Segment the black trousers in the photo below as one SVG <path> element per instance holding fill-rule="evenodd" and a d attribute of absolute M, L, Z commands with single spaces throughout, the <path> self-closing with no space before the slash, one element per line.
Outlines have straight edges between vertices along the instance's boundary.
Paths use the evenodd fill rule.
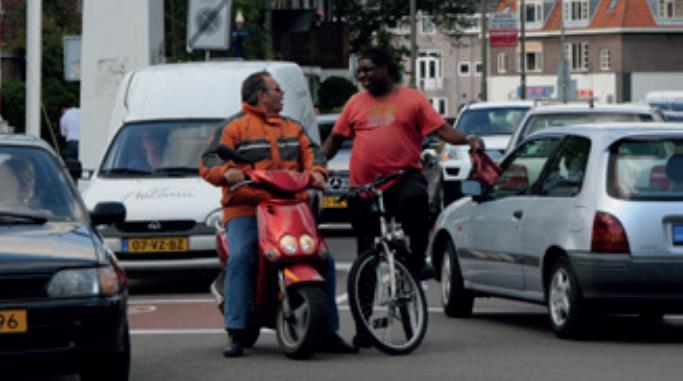
<path fill-rule="evenodd" d="M 410 238 L 410 246 L 411 256 L 408 265 L 415 269 L 421 269 L 425 262 L 425 253 L 428 243 L 430 214 L 428 205 L 427 182 L 423 174 L 416 170 L 410 170 L 384 192 L 385 207 L 389 216 L 394 215 L 401 224 L 404 231 Z M 349 200 L 352 227 L 357 240 L 358 255 L 371 248 L 374 242 L 374 238 L 380 235 L 379 216 L 372 208 L 371 200 L 360 198 L 354 198 Z"/>

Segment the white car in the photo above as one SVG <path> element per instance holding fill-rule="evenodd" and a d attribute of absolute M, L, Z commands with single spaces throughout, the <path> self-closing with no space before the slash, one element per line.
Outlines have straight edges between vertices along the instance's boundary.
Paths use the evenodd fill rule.
<path fill-rule="evenodd" d="M 505 153 L 509 152 L 530 134 L 538 130 L 550 127 L 556 127 L 568 125 L 625 122 L 656 121 L 664 121 L 665 117 L 660 110 L 647 105 L 631 104 L 613 104 L 593 105 L 589 103 L 575 103 L 571 104 L 559 104 L 539 106 L 526 114 L 510 140 Z"/>
<path fill-rule="evenodd" d="M 502 172 L 496 184 L 489 189 L 483 189 L 477 181 L 463 183 L 465 196 L 445 209 L 436 222 L 429 249 L 440 282 L 443 307 L 448 316 L 467 317 L 472 314 L 475 296 L 498 296 L 548 305 L 551 327 L 559 337 L 579 336 L 587 317 L 594 312 L 614 312 L 635 313 L 648 318 L 661 318 L 663 314 L 683 312 L 683 124 L 645 123 L 559 127 L 540 131 L 532 135 L 501 162 Z"/>
<path fill-rule="evenodd" d="M 486 102 L 467 104 L 460 112 L 454 124 L 456 129 L 467 135 L 476 135 L 483 140 L 488 155 L 495 160 L 500 159 L 514 130 L 527 112 L 534 105 L 534 101 L 518 101 L 514 102 Z M 439 171 L 438 178 L 430 182 L 435 184 L 430 200 L 433 208 L 436 213 L 461 196 L 460 189 L 461 182 L 467 179 L 472 168 L 468 145 L 458 145 L 444 144 L 438 156 L 439 160 Z"/>

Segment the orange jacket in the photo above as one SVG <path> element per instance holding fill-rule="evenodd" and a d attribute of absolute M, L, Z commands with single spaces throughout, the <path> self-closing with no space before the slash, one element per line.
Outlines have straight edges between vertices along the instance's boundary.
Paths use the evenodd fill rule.
<path fill-rule="evenodd" d="M 327 176 L 324 166 L 324 158 L 317 147 L 313 146 L 301 127 L 296 121 L 283 117 L 267 117 L 263 112 L 244 102 L 241 112 L 228 119 L 226 124 L 217 129 L 201 159 L 200 166 L 200 174 L 207 181 L 214 185 L 223 187 L 221 201 L 224 213 L 224 224 L 234 217 L 255 215 L 255 207 L 259 202 L 271 197 L 267 191 L 250 187 L 242 187 L 231 193 L 223 174 L 230 168 L 237 168 L 246 171 L 252 168 L 249 164 L 238 164 L 231 161 L 225 162 L 216 153 L 218 145 L 223 144 L 233 149 L 242 156 L 255 161 L 255 169 L 282 169 L 304 171 L 317 171 Z"/>

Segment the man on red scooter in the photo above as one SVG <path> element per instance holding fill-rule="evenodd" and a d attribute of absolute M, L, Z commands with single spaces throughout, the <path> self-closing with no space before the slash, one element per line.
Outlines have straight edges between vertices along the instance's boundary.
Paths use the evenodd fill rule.
<path fill-rule="evenodd" d="M 227 264 L 224 288 L 224 325 L 228 333 L 228 341 L 222 352 L 227 357 L 243 356 L 243 348 L 239 338 L 244 332 L 251 296 L 251 274 L 257 258 L 257 228 L 255 210 L 258 203 L 271 197 L 267 191 L 244 186 L 233 192 L 229 190 L 231 186 L 245 179 L 244 164 L 227 163 L 216 157 L 216 148 L 222 144 L 234 149 L 243 156 L 254 161 L 256 169 L 279 169 L 311 172 L 315 186 L 324 187 L 326 174 L 323 156 L 316 153 L 310 141 L 299 124 L 293 120 L 280 116 L 284 92 L 268 72 L 263 71 L 252 74 L 243 82 L 241 92 L 243 104 L 241 112 L 231 117 L 227 122 L 214 136 L 209 147 L 202 157 L 200 172 L 205 180 L 217 186 L 223 186 L 222 201 L 230 258 Z M 332 256 L 328 256 L 326 280 L 326 292 L 330 309 L 330 330 L 320 351 L 347 353 L 353 353 L 357 351 L 336 334 L 339 327 L 339 319 L 336 304 L 336 278 Z"/>

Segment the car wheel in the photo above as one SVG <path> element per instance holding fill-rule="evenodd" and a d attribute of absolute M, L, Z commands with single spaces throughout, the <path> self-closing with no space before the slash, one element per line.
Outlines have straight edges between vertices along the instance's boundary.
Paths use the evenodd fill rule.
<path fill-rule="evenodd" d="M 80 373 L 80 377 L 81 381 L 92 381 L 96 380 L 105 381 L 127 381 L 129 377 L 131 353 L 129 328 L 127 323 L 123 325 L 120 334 L 119 341 L 121 344 L 118 352 L 112 353 L 99 354 L 91 357 L 84 361 L 84 367 Z"/>
<path fill-rule="evenodd" d="M 547 300 L 550 322 L 553 330 L 558 337 L 565 338 L 574 338 L 578 337 L 583 325 L 585 315 L 581 293 L 578 281 L 570 264 L 567 258 L 563 257 L 557 260 L 553 265 L 548 285 L 548 295 Z"/>
<path fill-rule="evenodd" d="M 441 294 L 442 304 L 444 312 L 447 316 L 464 318 L 472 315 L 474 300 L 474 292 L 465 289 L 462 275 L 452 243 L 449 241 L 444 245 L 441 263 Z"/>

